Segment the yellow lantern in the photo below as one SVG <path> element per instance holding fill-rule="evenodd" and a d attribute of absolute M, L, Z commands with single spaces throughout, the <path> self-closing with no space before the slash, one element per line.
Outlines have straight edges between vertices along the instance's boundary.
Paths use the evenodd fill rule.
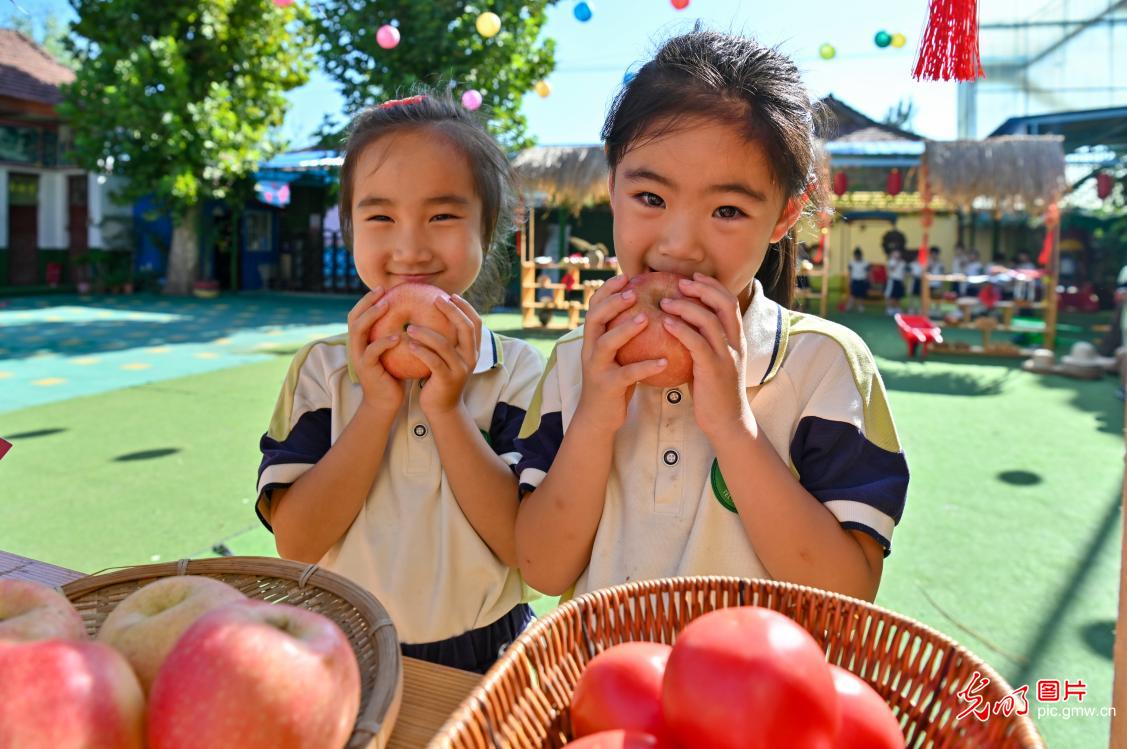
<path fill-rule="evenodd" d="M 490 12 L 485 12 L 478 16 L 476 23 L 476 30 L 483 38 L 490 38 L 498 34 L 501 28 L 501 20 L 497 14 Z"/>
<path fill-rule="evenodd" d="M 551 92 L 551 86 L 547 81 L 541 80 L 536 83 L 534 87 L 535 92 L 541 97 L 545 98 L 549 96 Z"/>

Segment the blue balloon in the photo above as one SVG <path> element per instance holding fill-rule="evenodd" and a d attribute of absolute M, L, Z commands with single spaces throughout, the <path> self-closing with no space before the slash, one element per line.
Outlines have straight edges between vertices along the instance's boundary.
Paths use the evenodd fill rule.
<path fill-rule="evenodd" d="M 576 4 L 573 11 L 575 18 L 581 22 L 587 22 L 592 18 L 593 14 L 591 6 L 586 2 L 582 0 Z"/>

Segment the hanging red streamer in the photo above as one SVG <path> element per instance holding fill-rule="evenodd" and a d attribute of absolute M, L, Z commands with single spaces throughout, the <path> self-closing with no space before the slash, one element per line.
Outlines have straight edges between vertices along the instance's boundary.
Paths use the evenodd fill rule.
<path fill-rule="evenodd" d="M 1038 264 L 1047 269 L 1052 269 L 1049 268 L 1052 258 L 1054 243 L 1055 229 L 1059 223 L 1060 217 L 1059 206 L 1055 203 L 1051 203 L 1046 211 L 1045 218 L 1045 229 L 1046 231 L 1041 252 L 1038 259 Z"/>
<path fill-rule="evenodd" d="M 929 234 L 925 231 L 922 237 L 921 244 L 919 248 L 917 261 L 922 272 L 922 271 L 927 269 L 929 262 Z"/>
<path fill-rule="evenodd" d="M 930 0 L 929 19 L 923 34 L 913 75 L 915 79 L 934 81 L 942 80 L 971 81 L 985 76 L 981 63 L 979 39 L 977 0 Z"/>

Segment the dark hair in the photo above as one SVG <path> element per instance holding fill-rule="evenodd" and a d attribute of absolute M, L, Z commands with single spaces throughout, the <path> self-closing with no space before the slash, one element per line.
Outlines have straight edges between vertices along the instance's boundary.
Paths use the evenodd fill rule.
<path fill-rule="evenodd" d="M 515 203 L 514 177 L 508 158 L 476 117 L 463 107 L 456 104 L 448 93 L 439 94 L 424 91 L 409 98 L 368 107 L 354 117 L 348 130 L 343 163 L 340 172 L 340 224 L 346 242 L 351 250 L 353 239 L 352 201 L 356 163 L 364 149 L 388 134 L 418 128 L 428 128 L 444 136 L 465 155 L 470 164 L 476 195 L 482 202 L 482 243 L 484 255 L 481 271 L 464 297 L 480 312 L 485 312 L 500 301 L 510 266 L 505 247 L 505 240 L 512 228 L 512 216 Z"/>
<path fill-rule="evenodd" d="M 812 204 L 818 202 L 815 127 L 815 111 L 794 63 L 776 50 L 765 47 L 751 39 L 698 28 L 669 40 L 617 94 L 604 123 L 602 134 L 611 171 L 641 138 L 655 138 L 674 129 L 687 118 L 700 117 L 741 127 L 748 140 L 761 143 L 773 176 L 787 200 L 810 195 Z M 756 275 L 769 297 L 788 308 L 793 305 L 796 280 L 796 249 L 793 229 L 779 242 L 772 245 Z"/>

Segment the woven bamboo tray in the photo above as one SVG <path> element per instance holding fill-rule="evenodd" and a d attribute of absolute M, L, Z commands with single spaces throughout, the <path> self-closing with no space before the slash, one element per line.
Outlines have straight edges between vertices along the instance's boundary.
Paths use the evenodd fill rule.
<path fill-rule="evenodd" d="M 265 557 L 224 557 L 139 566 L 81 578 L 63 586 L 62 590 L 82 616 L 92 638 L 115 606 L 134 591 L 161 578 L 188 574 L 215 578 L 238 589 L 250 598 L 297 606 L 320 613 L 336 622 L 345 633 L 357 657 L 361 681 L 361 700 L 359 714 L 346 749 L 384 749 L 397 719 L 402 692 L 402 664 L 396 631 L 386 611 L 367 591 L 343 577 L 312 565 Z"/>
<path fill-rule="evenodd" d="M 694 618 L 718 608 L 755 605 L 785 613 L 810 632 L 826 652 L 828 661 L 846 668 L 865 679 L 886 699 L 899 719 L 909 749 L 952 749 L 956 747 L 1000 749 L 1044 749 L 1042 742 L 1028 716 L 998 714 L 983 722 L 970 715 L 956 722 L 955 716 L 969 705 L 956 695 L 969 684 L 975 670 L 991 682 L 981 694 L 991 705 L 1010 693 L 1010 687 L 988 665 L 947 637 L 923 625 L 862 601 L 806 587 L 772 581 L 700 576 L 632 583 L 587 594 L 568 603 L 533 624 L 507 651 L 429 745 L 430 749 L 557 749 L 571 736 L 568 708 L 573 689 L 585 664 L 606 648 L 627 641 L 673 642 L 678 632 Z"/>

